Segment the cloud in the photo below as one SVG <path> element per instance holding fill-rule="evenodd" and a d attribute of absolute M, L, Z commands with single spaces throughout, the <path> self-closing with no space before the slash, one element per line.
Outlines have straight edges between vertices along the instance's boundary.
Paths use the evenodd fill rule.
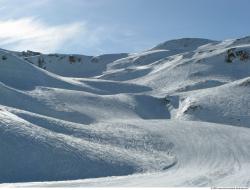
<path fill-rule="evenodd" d="M 102 10 L 102 6 L 106 7 L 114 3 L 116 0 L 107 0 L 103 1 L 97 0 L 75 0 L 73 4 L 70 0 L 41 0 L 37 1 L 23 0 L 0 0 L 0 10 L 1 14 L 0 23 L 0 48 L 21 51 L 29 49 L 34 51 L 38 51 L 46 53 L 52 52 L 65 53 L 93 54 L 92 55 L 107 53 L 123 52 L 140 51 L 146 47 L 151 47 L 153 43 L 148 43 L 149 39 L 145 40 L 141 33 L 136 32 L 136 28 L 131 29 L 131 27 L 122 22 L 117 23 L 113 22 L 107 22 L 97 19 L 103 14 Z M 90 16 L 94 14 L 96 17 Z M 21 3 L 22 8 L 19 7 Z"/>
<path fill-rule="evenodd" d="M 8 48 L 14 50 L 22 50 L 31 49 L 36 51 L 49 52 L 58 50 L 63 46 L 70 42 L 75 40 L 75 37 L 81 34 L 85 34 L 89 32 L 88 31 L 84 22 L 77 22 L 73 23 L 54 26 L 50 26 L 43 22 L 34 18 L 28 18 L 13 19 L 2 21 L 0 19 L 0 46 L 4 48 Z"/>
<path fill-rule="evenodd" d="M 50 25 L 34 17 L 26 17 L 24 18 L 14 19 L 0 20 L 0 48 L 17 51 L 31 50 L 46 53 L 70 53 L 91 54 L 93 55 L 107 53 L 117 53 L 121 51 L 124 52 L 141 50 L 146 45 L 136 42 L 137 35 L 133 31 L 116 26 L 106 26 L 89 23 L 85 21 L 68 23 L 69 24 Z M 135 46 L 135 49 L 130 48 Z"/>

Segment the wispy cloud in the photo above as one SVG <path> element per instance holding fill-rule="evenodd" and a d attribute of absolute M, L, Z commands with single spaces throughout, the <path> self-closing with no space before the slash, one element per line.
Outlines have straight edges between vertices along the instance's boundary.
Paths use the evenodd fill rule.
<path fill-rule="evenodd" d="M 1 14 L 0 23 L 0 48 L 22 51 L 28 49 L 36 51 L 40 51 L 45 53 L 50 52 L 71 53 L 98 54 L 134 50 L 136 51 L 142 49 L 143 45 L 138 43 L 138 34 L 128 28 L 121 23 L 104 22 L 93 18 L 88 14 L 81 16 L 80 9 L 82 13 L 96 12 L 92 10 L 100 10 L 100 8 L 108 3 L 112 3 L 113 0 L 107 0 L 103 1 L 95 0 L 91 1 L 87 0 L 75 0 L 73 6 L 70 0 L 41 0 L 32 2 L 29 0 L 0 0 L 0 10 Z M 21 3 L 22 8 L 19 7 Z M 130 47 L 137 47 L 134 49 Z"/>
<path fill-rule="evenodd" d="M 0 47 L 3 48 L 12 50 L 21 51 L 29 49 L 29 50 L 38 51 L 46 53 L 50 52 L 54 52 L 91 53 L 106 53 L 108 52 L 103 50 L 103 46 L 112 45 L 119 46 L 127 42 L 134 35 L 131 31 L 123 30 L 119 32 L 120 28 L 112 27 L 94 26 L 94 27 L 83 21 L 60 25 L 50 25 L 38 19 L 31 17 L 25 17 L 27 18 L 0 20 Z M 110 52 L 115 51 L 111 49 Z"/>
<path fill-rule="evenodd" d="M 50 26 L 40 21 L 33 18 L 20 18 L 22 19 L 12 20 L 0 21 L 0 46 L 16 50 L 32 49 L 38 51 L 49 52 L 58 50 L 63 45 L 72 39 L 81 32 L 85 32 L 85 23 L 73 23 L 55 26 Z"/>

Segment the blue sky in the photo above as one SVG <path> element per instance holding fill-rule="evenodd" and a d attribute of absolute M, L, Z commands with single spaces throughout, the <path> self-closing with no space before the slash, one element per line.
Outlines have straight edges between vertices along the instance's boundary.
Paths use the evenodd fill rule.
<path fill-rule="evenodd" d="M 250 35 L 250 27 L 249 23 L 250 13 L 249 9 L 250 5 L 250 0 L 141 0 L 32 0 L 0 0 L 0 47 L 15 50 L 24 50 L 28 49 L 45 52 L 76 53 L 95 55 L 105 53 L 130 52 L 142 51 L 167 40 L 185 37 L 196 37 L 220 40 L 231 38 L 236 38 Z"/>

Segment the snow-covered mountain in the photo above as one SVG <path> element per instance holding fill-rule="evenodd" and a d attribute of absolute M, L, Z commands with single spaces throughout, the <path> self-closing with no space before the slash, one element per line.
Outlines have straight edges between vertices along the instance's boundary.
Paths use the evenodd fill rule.
<path fill-rule="evenodd" d="M 168 41 L 142 52 L 130 54 L 125 53 L 94 56 L 54 54 L 44 54 L 30 51 L 24 52 L 16 52 L 0 49 L 0 140 L 0 186 L 101 186 L 250 186 L 250 58 L 250 36 L 246 38 L 217 41 L 195 38 L 185 38 Z"/>

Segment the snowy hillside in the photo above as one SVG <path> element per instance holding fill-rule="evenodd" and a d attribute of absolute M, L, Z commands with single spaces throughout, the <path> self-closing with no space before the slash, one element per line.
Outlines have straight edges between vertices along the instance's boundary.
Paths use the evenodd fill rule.
<path fill-rule="evenodd" d="M 142 52 L 130 54 L 125 53 L 94 56 L 54 54 L 45 54 L 30 51 L 22 52 L 14 52 L 0 49 L 0 187 L 5 186 L 63 186 L 196 186 L 250 186 L 250 87 L 250 36 L 246 38 L 217 41 L 195 38 L 186 38 L 168 41 Z"/>

